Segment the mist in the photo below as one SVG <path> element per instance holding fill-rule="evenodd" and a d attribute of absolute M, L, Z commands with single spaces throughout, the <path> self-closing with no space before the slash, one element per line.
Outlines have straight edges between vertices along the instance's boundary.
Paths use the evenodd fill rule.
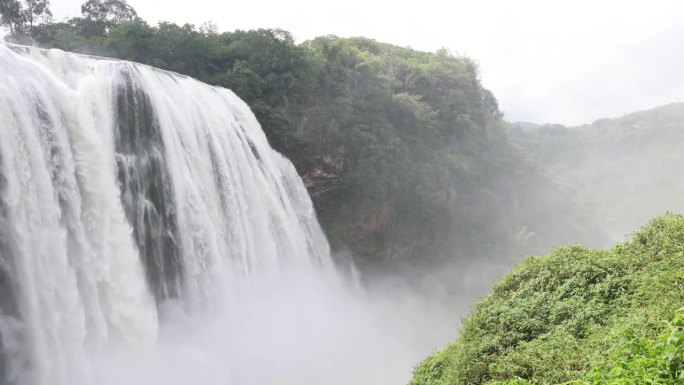
<path fill-rule="evenodd" d="M 470 294 L 455 296 L 439 290 L 439 283 L 432 282 L 429 297 L 397 281 L 377 279 L 372 287 L 357 288 L 349 278 L 347 285 L 339 285 L 315 275 L 290 272 L 277 278 L 251 277 L 232 282 L 223 303 L 197 314 L 188 313 L 180 303 L 170 302 L 161 305 L 159 341 L 147 350 L 134 352 L 122 350 L 117 353 L 100 356 L 95 365 L 94 382 L 101 384 L 157 384 L 184 385 L 189 383 L 250 385 L 284 384 L 404 384 L 410 380 L 412 369 L 426 356 L 457 337 L 460 316 L 465 315 L 473 299 Z"/>
<path fill-rule="evenodd" d="M 603 240 L 588 240 L 587 245 L 595 247 L 606 247 L 624 240 L 655 216 L 671 212 L 680 213 L 684 211 L 684 183 L 677 176 L 684 165 L 684 158 L 681 153 L 680 145 L 684 139 L 684 105 L 679 102 L 656 108 L 628 114 L 621 117 L 601 119 L 589 125 L 570 127 L 559 125 L 536 125 L 516 124 L 509 132 L 509 138 L 537 159 L 539 163 L 563 183 L 582 205 L 592 212 L 585 220 L 588 225 L 598 226 L 606 234 Z"/>

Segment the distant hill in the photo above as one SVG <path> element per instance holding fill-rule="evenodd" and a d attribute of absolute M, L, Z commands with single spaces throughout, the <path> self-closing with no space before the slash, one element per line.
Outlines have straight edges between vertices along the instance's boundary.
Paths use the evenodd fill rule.
<path fill-rule="evenodd" d="M 567 127 L 559 125 L 545 125 L 533 130 L 529 125 L 509 124 L 508 135 L 510 141 L 520 146 L 561 179 L 577 191 L 578 195 L 593 208 L 596 221 L 608 231 L 613 240 L 620 240 L 634 228 L 644 224 L 650 217 L 670 211 L 684 212 L 684 182 L 679 173 L 684 167 L 684 103 L 674 103 L 649 110 L 628 114 L 619 118 L 598 120 L 591 124 L 578 127 Z"/>

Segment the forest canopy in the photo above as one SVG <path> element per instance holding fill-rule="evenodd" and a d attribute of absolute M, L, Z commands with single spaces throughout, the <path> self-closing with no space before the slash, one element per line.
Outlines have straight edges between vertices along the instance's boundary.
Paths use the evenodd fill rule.
<path fill-rule="evenodd" d="M 52 21 L 47 0 L 43 0 L 40 10 L 32 5 L 37 1 L 1 0 L 3 13 L 2 24 L 9 29 L 8 41 L 135 61 L 190 76 L 210 84 L 229 88 L 250 105 L 273 147 L 291 159 L 310 189 L 321 222 L 335 250 L 349 249 L 362 266 L 397 260 L 420 264 L 436 260 L 481 256 L 512 255 L 543 251 L 550 245 L 597 236 L 587 224 L 587 211 L 555 180 L 507 140 L 496 98 L 480 84 L 477 64 L 468 57 L 456 56 L 444 49 L 431 53 L 381 43 L 367 38 L 342 38 L 327 35 L 298 44 L 288 31 L 273 29 L 221 32 L 209 22 L 201 26 L 163 22 L 150 26 L 123 0 L 89 0 L 81 6 L 82 15 L 62 21 Z M 555 225 L 561 217 L 563 226 Z"/>

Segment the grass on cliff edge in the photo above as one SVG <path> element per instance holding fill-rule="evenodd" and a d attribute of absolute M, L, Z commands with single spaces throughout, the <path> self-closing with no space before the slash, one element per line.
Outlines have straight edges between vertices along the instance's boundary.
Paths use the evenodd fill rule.
<path fill-rule="evenodd" d="M 459 339 L 442 350 L 432 355 L 416 367 L 411 385 L 538 384 L 559 384 L 565 382 L 595 384 L 638 384 L 643 383 L 684 384 L 684 363 L 676 358 L 683 356 L 684 343 L 671 337 L 682 330 L 679 317 L 668 325 L 665 321 L 672 319 L 676 311 L 684 305 L 684 216 L 668 214 L 656 218 L 635 234 L 631 240 L 617 245 L 609 250 L 592 250 L 579 246 L 569 246 L 556 249 L 546 256 L 528 258 L 497 283 L 489 295 L 479 302 L 464 322 Z M 652 379 L 647 372 L 658 372 L 656 366 L 668 359 L 673 373 L 656 373 Z M 681 378 L 664 378 L 673 374 Z"/>

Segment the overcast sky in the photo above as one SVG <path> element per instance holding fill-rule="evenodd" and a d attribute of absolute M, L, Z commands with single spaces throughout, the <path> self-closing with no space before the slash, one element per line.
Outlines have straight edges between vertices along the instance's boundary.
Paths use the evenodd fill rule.
<path fill-rule="evenodd" d="M 670 0 L 630 1 L 595 0 L 551 1 L 522 0 L 420 1 L 403 2 L 398 1 L 348 0 L 333 2 L 306 0 L 245 0 L 241 1 L 213 0 L 128 0 L 142 18 L 153 23 L 162 20 L 199 25 L 212 20 L 222 30 L 265 28 L 280 28 L 290 31 L 299 42 L 321 35 L 364 36 L 381 41 L 428 51 L 445 47 L 455 54 L 465 54 L 479 62 L 483 84 L 495 93 L 507 120 L 575 124 L 589 123 L 598 118 L 611 117 L 676 101 L 684 101 L 684 1 Z M 51 0 L 56 19 L 79 15 L 82 0 Z"/>

